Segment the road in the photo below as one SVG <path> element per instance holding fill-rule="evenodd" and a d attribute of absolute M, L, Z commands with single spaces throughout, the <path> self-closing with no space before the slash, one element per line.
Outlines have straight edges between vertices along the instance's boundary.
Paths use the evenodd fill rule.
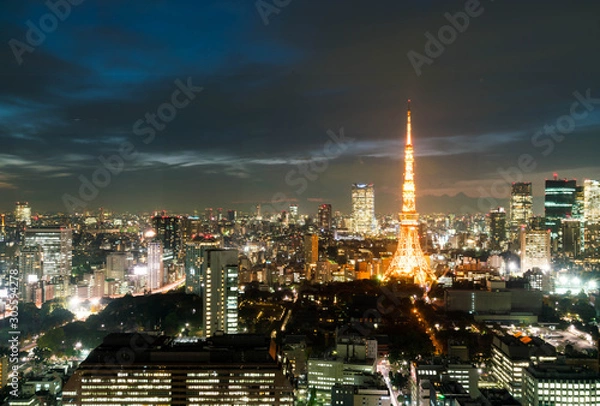
<path fill-rule="evenodd" d="M 177 288 L 185 283 L 185 275 L 184 277 L 176 281 L 159 288 L 152 291 L 151 294 L 164 293 Z M 147 292 L 136 292 L 138 293 L 133 293 L 132 296 L 142 296 L 147 294 Z M 120 298 L 125 296 L 125 294 L 121 294 L 117 295 L 110 295 L 109 297 L 114 299 L 115 298 Z"/>
<path fill-rule="evenodd" d="M 397 400 L 398 396 L 398 392 L 394 391 L 389 377 L 390 368 L 389 367 L 389 363 L 387 359 L 380 359 L 377 364 L 377 371 L 381 373 L 388 389 L 390 394 L 391 402 L 393 406 L 400 406 Z"/>

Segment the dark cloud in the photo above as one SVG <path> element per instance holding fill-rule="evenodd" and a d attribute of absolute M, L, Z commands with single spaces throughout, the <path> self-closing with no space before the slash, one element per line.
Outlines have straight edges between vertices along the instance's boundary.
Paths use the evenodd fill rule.
<path fill-rule="evenodd" d="M 555 170 L 568 177 L 600 178 L 596 155 L 600 125 L 600 104 L 549 152 L 532 142 L 535 133 L 569 112 L 577 91 L 600 97 L 598 40 L 600 36 L 600 8 L 595 1 L 482 2 L 483 12 L 418 75 L 406 55 L 410 50 L 424 54 L 427 31 L 435 34 L 448 22 L 443 14 L 464 11 L 465 2 L 429 1 L 293 1 L 264 24 L 252 1 L 132 1 L 82 2 L 33 53 L 23 54 L 24 64 L 18 65 L 7 43 L 13 38 L 24 40 L 27 20 L 35 21 L 48 10 L 37 2 L 9 1 L 2 15 L 0 59 L 0 137 L 4 147 L 0 156 L 0 208 L 11 209 L 14 200 L 29 199 L 37 211 L 64 209 L 61 198 L 65 193 L 76 194 L 80 175 L 89 177 L 100 164 L 99 157 L 115 154 L 125 141 L 133 144 L 137 153 L 88 206 L 131 210 L 163 208 L 186 211 L 212 206 L 248 208 L 255 202 L 269 202 L 275 193 L 283 193 L 307 212 L 315 211 L 317 202 L 332 202 L 335 209 L 349 210 L 349 186 L 356 182 L 374 182 L 379 210 L 390 212 L 398 209 L 406 98 L 413 99 L 413 123 L 417 161 L 417 185 L 422 195 L 442 196 L 462 193 L 477 199 L 526 153 L 534 157 L 536 168 L 522 176 L 534 182 L 538 196 L 543 179 Z M 189 79 L 205 89 L 147 144 L 133 130 L 134 123 L 170 100 L 177 79 Z M 310 178 L 301 194 L 285 177 L 322 154 L 329 137 L 326 131 L 342 129 L 354 142 L 339 156 L 327 162 L 327 169 Z M 447 200 L 439 198 L 423 207 L 444 210 Z"/>

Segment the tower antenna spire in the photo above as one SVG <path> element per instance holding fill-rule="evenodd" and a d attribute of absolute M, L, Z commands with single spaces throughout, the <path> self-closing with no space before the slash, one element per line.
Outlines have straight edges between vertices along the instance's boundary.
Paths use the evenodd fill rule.
<path fill-rule="evenodd" d="M 406 145 L 412 145 L 412 135 L 411 114 L 411 101 L 412 100 L 408 99 L 407 108 L 407 130 L 406 141 Z"/>

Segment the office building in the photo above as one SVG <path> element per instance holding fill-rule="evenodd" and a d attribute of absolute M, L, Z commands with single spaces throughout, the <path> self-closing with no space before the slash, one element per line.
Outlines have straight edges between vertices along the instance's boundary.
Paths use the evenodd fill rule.
<path fill-rule="evenodd" d="M 27 226 L 31 225 L 31 209 L 29 206 L 28 202 L 15 202 L 15 209 L 14 214 L 15 220 L 18 224 Z"/>
<path fill-rule="evenodd" d="M 517 182 L 512 184 L 511 188 L 510 207 L 510 222 L 511 240 L 517 240 L 519 237 L 519 232 L 522 226 L 527 226 L 530 220 L 533 216 L 533 203 L 532 186 L 531 182 Z"/>
<path fill-rule="evenodd" d="M 206 251 L 209 249 L 220 248 L 222 244 L 222 241 L 215 238 L 211 235 L 207 234 L 198 234 L 190 241 L 186 243 L 185 260 L 186 288 L 186 292 L 200 295 L 205 282 L 206 270 Z"/>
<path fill-rule="evenodd" d="M 506 222 L 506 213 L 503 207 L 499 207 L 489 212 L 489 218 L 490 242 L 490 249 L 493 251 L 504 251 L 506 248 L 506 237 L 507 233 Z"/>
<path fill-rule="evenodd" d="M 205 252 L 206 270 L 202 291 L 202 295 L 204 303 L 204 312 L 203 316 L 204 336 L 208 337 L 218 332 L 223 332 L 227 334 L 236 334 L 238 331 L 238 289 L 239 277 L 238 254 L 238 250 L 210 249 Z"/>
<path fill-rule="evenodd" d="M 304 236 L 305 264 L 313 264 L 318 262 L 319 258 L 319 253 L 318 234 L 307 234 Z"/>
<path fill-rule="evenodd" d="M 36 300 L 32 297 L 28 297 L 28 292 L 31 292 L 31 289 L 26 289 L 29 285 L 36 284 L 43 279 L 43 250 L 41 246 L 37 245 L 25 246 L 20 249 L 19 258 L 19 286 L 20 298 L 27 303 L 33 302 Z"/>
<path fill-rule="evenodd" d="M 374 188 L 373 184 L 354 184 L 352 187 L 352 219 L 353 231 L 358 234 L 372 234 L 376 232 L 375 206 L 374 201 Z"/>
<path fill-rule="evenodd" d="M 133 254 L 129 252 L 112 252 L 107 255 L 106 263 L 107 275 L 107 279 L 124 280 L 127 273 L 133 266 Z"/>
<path fill-rule="evenodd" d="M 42 278 L 48 281 L 52 281 L 61 277 L 66 278 L 70 277 L 72 270 L 72 229 L 65 227 L 42 227 L 38 228 L 29 228 L 25 230 L 24 241 L 24 246 L 40 246 L 43 251 Z"/>
<path fill-rule="evenodd" d="M 291 218 L 295 220 L 296 219 L 298 218 L 298 205 L 296 204 L 290 204 L 289 207 L 289 211 Z"/>
<path fill-rule="evenodd" d="M 577 219 L 572 218 L 562 220 L 561 224 L 562 246 L 562 254 L 568 257 L 575 258 L 579 256 L 583 249 L 583 232 L 582 221 Z"/>
<path fill-rule="evenodd" d="M 318 226 L 321 231 L 327 232 L 331 230 L 332 222 L 332 208 L 331 204 L 323 204 L 319 206 L 318 213 Z"/>
<path fill-rule="evenodd" d="M 551 243 L 550 230 L 523 230 L 521 234 L 521 273 L 524 273 L 535 268 L 538 268 L 546 273 L 550 270 L 551 260 L 551 251 L 550 253 Z"/>
<path fill-rule="evenodd" d="M 531 337 L 518 333 L 514 335 L 505 334 L 494 336 L 492 344 L 492 365 L 491 372 L 497 382 L 511 394 L 515 399 L 519 399 L 523 396 L 524 371 L 530 364 L 530 362 L 552 362 L 556 361 L 556 351 L 554 347 L 537 337 Z"/>
<path fill-rule="evenodd" d="M 561 406 L 600 406 L 600 376 L 594 372 L 581 366 L 567 365 L 554 363 L 542 364 L 531 365 L 525 369 L 524 374 L 523 396 L 521 400 L 524 406 L 552 405 Z"/>
<path fill-rule="evenodd" d="M 558 179 L 558 175 L 554 173 L 554 179 L 545 181 L 545 203 L 544 203 L 546 227 L 551 230 L 551 234 L 552 248 L 553 252 L 560 252 L 562 248 L 562 233 L 561 226 L 562 220 L 571 218 L 573 213 L 573 208 L 576 198 L 576 180 Z"/>
<path fill-rule="evenodd" d="M 148 268 L 147 289 L 154 290 L 159 288 L 162 286 L 164 269 L 163 260 L 163 247 L 161 241 L 152 241 L 148 243 L 147 250 L 147 262 Z"/>
<path fill-rule="evenodd" d="M 587 258 L 600 258 L 600 182 L 596 180 L 584 180 L 584 207 L 583 211 L 584 223 L 584 253 Z"/>
<path fill-rule="evenodd" d="M 600 181 L 586 179 L 584 181 L 583 192 L 584 196 L 583 201 L 583 218 L 587 224 L 600 224 Z"/>
<path fill-rule="evenodd" d="M 450 362 L 446 359 L 436 359 L 432 360 L 413 361 L 410 366 L 410 388 L 413 405 L 418 406 L 424 406 L 429 405 L 432 398 L 432 391 L 436 391 L 444 390 L 441 386 L 435 384 L 454 382 L 459 384 L 463 391 L 459 393 L 465 395 L 469 398 L 475 398 L 479 396 L 478 383 L 479 375 L 477 369 L 473 364 L 465 363 L 458 363 Z M 444 387 L 448 391 L 448 384 Z"/>
<path fill-rule="evenodd" d="M 228 210 L 227 213 L 227 219 L 229 222 L 233 222 L 236 220 L 237 216 L 237 211 L 235 210 Z"/>
<path fill-rule="evenodd" d="M 340 406 L 392 406 L 390 392 L 382 382 L 379 386 L 359 385 L 335 384 L 332 388 L 331 405 Z"/>
<path fill-rule="evenodd" d="M 111 334 L 82 362 L 63 388 L 63 403 L 78 405 L 181 405 L 209 405 L 290 406 L 294 405 L 293 388 L 270 353 L 270 339 L 252 335 L 216 336 L 206 341 L 187 338 L 181 339 L 134 334 Z"/>
<path fill-rule="evenodd" d="M 583 185 L 577 185 L 575 189 L 575 195 L 571 218 L 583 221 L 584 217 L 584 206 L 585 202 L 584 187 Z"/>
<path fill-rule="evenodd" d="M 156 234 L 155 238 L 163 243 L 163 249 L 167 249 L 172 250 L 176 258 L 181 254 L 183 254 L 186 238 L 185 240 L 186 218 L 179 216 L 169 216 L 163 215 L 153 217 L 152 220 L 153 227 Z"/>
<path fill-rule="evenodd" d="M 308 359 L 308 387 L 315 388 L 317 398 L 326 404 L 332 404 L 332 388 L 336 385 L 350 385 L 361 387 L 379 388 L 383 387 L 383 383 L 376 374 L 377 345 L 375 340 L 370 340 L 363 337 L 342 337 L 336 345 L 335 357 Z"/>

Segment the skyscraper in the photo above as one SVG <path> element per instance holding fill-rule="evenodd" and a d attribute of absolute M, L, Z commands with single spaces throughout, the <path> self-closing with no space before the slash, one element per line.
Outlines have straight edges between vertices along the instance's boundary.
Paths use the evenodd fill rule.
<path fill-rule="evenodd" d="M 19 257 L 19 283 L 20 299 L 26 302 L 31 302 L 35 299 L 31 297 L 27 297 L 26 293 L 30 290 L 26 289 L 28 285 L 34 284 L 43 279 L 43 272 L 42 268 L 43 264 L 43 248 L 39 245 L 30 245 L 30 246 L 21 247 Z"/>
<path fill-rule="evenodd" d="M 375 210 L 374 201 L 374 184 L 353 184 L 352 189 L 352 220 L 354 232 L 360 234 L 373 234 L 376 230 Z"/>
<path fill-rule="evenodd" d="M 319 206 L 318 213 L 318 226 L 320 230 L 326 231 L 330 231 L 332 224 L 332 208 L 331 204 L 323 204 Z"/>
<path fill-rule="evenodd" d="M 43 249 L 42 279 L 45 281 L 57 286 L 55 295 L 58 297 L 63 297 L 67 295 L 66 287 L 67 287 L 72 270 L 72 229 L 65 227 L 42 227 L 38 228 L 30 228 L 25 230 L 24 239 L 24 247 L 39 246 Z"/>
<path fill-rule="evenodd" d="M 576 180 L 558 179 L 558 175 L 554 173 L 554 179 L 545 181 L 545 215 L 546 227 L 551 230 L 552 245 L 554 251 L 559 252 L 562 248 L 562 240 L 561 223 L 563 219 L 571 218 L 575 202 L 576 188 Z"/>
<path fill-rule="evenodd" d="M 120 280 L 124 280 L 126 274 L 129 269 L 133 267 L 133 254 L 130 252 L 112 252 L 107 255 L 106 261 L 107 271 L 107 278 L 112 279 Z"/>
<path fill-rule="evenodd" d="M 199 234 L 186 244 L 185 261 L 186 285 L 186 292 L 200 295 L 205 282 L 206 272 L 206 252 L 208 249 L 219 248 L 221 247 L 221 241 L 216 239 L 210 235 L 206 234 L 206 235 Z"/>
<path fill-rule="evenodd" d="M 183 253 L 185 241 L 185 236 L 184 232 L 185 228 L 185 218 L 178 216 L 168 216 L 165 215 L 161 216 L 156 216 L 152 218 L 153 227 L 156 234 L 156 239 L 163 243 L 163 248 L 172 250 L 176 257 Z"/>
<path fill-rule="evenodd" d="M 533 205 L 532 186 L 531 182 L 517 182 L 512 184 L 511 188 L 510 209 L 510 226 L 511 242 L 519 238 L 521 226 L 528 225 L 531 217 L 533 217 Z"/>
<path fill-rule="evenodd" d="M 158 241 L 152 241 L 148 243 L 147 250 L 148 279 L 147 283 L 147 287 L 152 290 L 160 288 L 162 284 L 164 268 L 163 265 L 163 249 L 162 242 Z"/>
<path fill-rule="evenodd" d="M 27 226 L 31 224 L 31 209 L 29 206 L 28 202 L 15 202 L 15 210 L 14 215 L 16 223 L 27 225 Z"/>
<path fill-rule="evenodd" d="M 400 215 L 400 230 L 398 238 L 398 246 L 390 265 L 385 274 L 385 280 L 394 277 L 412 277 L 415 283 L 428 288 L 436 278 L 427 261 L 420 245 L 418 232 L 419 222 L 419 216 L 416 210 L 416 189 L 414 179 L 414 158 L 412 140 L 411 113 L 409 100 L 407 115 L 407 127 L 405 151 L 404 172 L 404 180 L 402 188 L 402 198 L 403 200 L 402 211 Z"/>
<path fill-rule="evenodd" d="M 584 180 L 584 202 L 583 207 L 584 229 L 584 252 L 586 257 L 595 258 L 600 257 L 600 182 L 596 180 Z"/>
<path fill-rule="evenodd" d="M 238 262 L 238 250 L 210 249 L 205 252 L 206 264 L 206 271 L 205 282 L 203 290 L 204 310 L 204 336 L 209 337 L 219 331 L 229 334 L 236 334 L 238 331 L 238 283 L 239 279 Z"/>
<path fill-rule="evenodd" d="M 315 263 L 318 261 L 318 234 L 307 234 L 304 236 L 304 240 L 305 260 L 306 264 Z"/>
<path fill-rule="evenodd" d="M 25 241 L 24 246 L 41 246 L 43 250 L 43 260 L 42 273 L 43 277 L 50 278 L 61 276 L 70 276 L 72 264 L 72 229 L 65 227 L 43 227 L 39 228 L 30 228 L 25 230 Z"/>
<path fill-rule="evenodd" d="M 531 230 L 523 229 L 521 236 L 521 274 L 536 267 L 545 272 L 550 271 L 551 255 L 550 251 L 551 243 L 550 230 Z"/>
<path fill-rule="evenodd" d="M 296 204 L 290 204 L 289 207 L 289 212 L 292 219 L 296 219 L 298 215 L 298 205 Z"/>
<path fill-rule="evenodd" d="M 600 224 L 600 182 L 596 180 L 592 180 L 586 179 L 584 182 L 584 194 L 583 215 L 584 219 L 587 224 Z"/>
<path fill-rule="evenodd" d="M 493 209 L 489 214 L 490 228 L 490 246 L 491 250 L 498 251 L 503 251 L 506 247 L 505 248 L 506 236 L 506 213 L 503 207 L 498 207 L 497 209 Z"/>

